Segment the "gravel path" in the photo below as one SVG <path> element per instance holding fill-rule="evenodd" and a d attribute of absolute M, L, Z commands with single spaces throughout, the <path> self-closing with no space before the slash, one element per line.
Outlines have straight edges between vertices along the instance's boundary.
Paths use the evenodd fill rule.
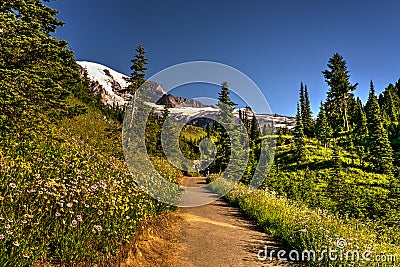
<path fill-rule="evenodd" d="M 279 245 L 273 237 L 262 232 L 252 221 L 247 219 L 240 213 L 239 209 L 231 206 L 225 201 L 220 199 L 204 206 L 185 208 L 180 208 L 179 212 L 183 220 L 181 225 L 182 233 L 179 239 L 180 251 L 179 255 L 178 266 L 197 266 L 195 267 L 212 266 L 292 266 L 285 262 L 280 262 L 275 258 L 272 262 L 269 258 L 263 262 L 258 259 L 257 255 L 259 250 L 268 245 L 268 250 L 276 249 L 280 249 Z M 202 186 L 206 183 L 204 178 L 184 178 L 183 185 L 187 187 L 197 187 Z M 204 197 L 211 197 L 213 193 L 204 188 Z"/>

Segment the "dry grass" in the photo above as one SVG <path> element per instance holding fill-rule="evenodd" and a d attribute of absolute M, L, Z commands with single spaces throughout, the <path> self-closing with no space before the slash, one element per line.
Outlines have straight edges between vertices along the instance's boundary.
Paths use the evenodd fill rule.
<path fill-rule="evenodd" d="M 130 245 L 128 245 L 122 250 L 125 252 L 123 257 L 114 267 L 143 266 L 176 266 L 177 264 L 180 247 L 178 241 L 181 232 L 180 225 L 183 219 L 177 212 L 168 212 L 142 223 L 135 238 Z"/>

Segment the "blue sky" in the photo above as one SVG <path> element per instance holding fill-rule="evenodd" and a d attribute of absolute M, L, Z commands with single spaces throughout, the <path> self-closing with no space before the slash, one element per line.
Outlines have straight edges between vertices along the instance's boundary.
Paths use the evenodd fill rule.
<path fill-rule="evenodd" d="M 67 24 L 56 32 L 56 36 L 68 41 L 78 60 L 88 60 L 106 65 L 120 72 L 128 74 L 135 48 L 140 42 L 145 47 L 149 61 L 148 77 L 174 64 L 195 60 L 208 60 L 223 63 L 238 69 L 250 77 L 262 90 L 271 106 L 272 112 L 287 115 L 295 115 L 300 80 L 308 85 L 313 111 L 317 112 L 320 101 L 324 100 L 328 89 L 321 72 L 325 69 L 328 59 L 336 52 L 343 55 L 348 64 L 352 83 L 359 82 L 356 93 L 363 101 L 367 97 L 370 79 L 374 80 L 377 92 L 381 92 L 388 84 L 396 82 L 400 77 L 400 21 L 397 16 L 400 9 L 400 1 L 343 0 L 329 1 L 320 0 L 228 1 L 223 0 L 181 1 L 148 1 L 60 0 L 49 4 L 60 11 L 58 17 Z M 199 96 L 199 91 L 192 87 L 187 90 L 178 91 L 186 96 Z M 211 86 L 210 92 L 219 89 Z M 203 84 L 201 93 L 206 91 Z"/>

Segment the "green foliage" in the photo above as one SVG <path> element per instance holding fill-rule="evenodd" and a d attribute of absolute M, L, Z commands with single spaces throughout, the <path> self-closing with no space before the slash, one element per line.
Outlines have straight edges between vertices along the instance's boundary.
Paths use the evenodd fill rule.
<path fill-rule="evenodd" d="M 367 119 L 360 99 L 357 98 L 353 120 L 354 120 L 354 125 L 352 134 L 353 142 L 355 146 L 355 150 L 358 155 L 360 160 L 360 164 L 363 164 L 363 160 L 365 156 L 365 148 L 367 144 L 368 131 L 367 124 Z"/>
<path fill-rule="evenodd" d="M 370 87 L 370 91 L 368 99 L 366 106 L 366 114 L 368 122 L 368 130 L 369 134 L 368 138 L 369 158 L 370 161 L 373 165 L 374 170 L 380 172 L 380 173 L 391 174 L 393 170 L 393 151 L 389 141 L 387 131 L 383 125 L 380 108 L 375 93 L 373 82 L 371 81 Z"/>
<path fill-rule="evenodd" d="M 2 131 L 25 127 L 34 127 L 44 119 L 43 115 L 47 115 L 48 119 L 79 113 L 79 107 L 69 107 L 65 101 L 71 92 L 75 94 L 82 89 L 82 81 L 74 57 L 73 52 L 67 49 L 67 42 L 51 37 L 50 33 L 55 32 L 57 26 L 64 25 L 55 16 L 57 11 L 46 6 L 40 1 L 33 0 L 23 1 L 16 1 L 12 0 L 0 3 L 0 111 L 0 123 Z"/>
<path fill-rule="evenodd" d="M 301 114 L 300 104 L 299 103 L 297 107 L 296 122 L 296 126 L 294 132 L 294 139 L 296 147 L 296 151 L 295 155 L 296 159 L 300 162 L 305 160 L 306 159 L 306 155 L 305 140 L 304 129 Z"/>
<path fill-rule="evenodd" d="M 146 65 L 148 64 L 147 58 L 145 56 L 146 51 L 145 50 L 141 44 L 136 48 L 136 52 L 133 60 L 130 61 L 134 64 L 131 67 L 132 72 L 130 77 L 125 80 L 129 83 L 128 88 L 126 88 L 126 91 L 133 93 L 145 82 L 145 76 L 146 76 L 145 72 L 147 69 Z"/>
<path fill-rule="evenodd" d="M 218 123 L 216 123 L 216 130 L 219 141 L 217 147 L 218 154 L 217 152 L 214 168 L 218 171 L 216 172 L 221 172 L 226 169 L 229 164 L 230 157 L 231 153 L 231 140 L 228 132 L 232 131 L 234 126 L 234 117 L 233 112 L 235 103 L 230 100 L 230 95 L 227 82 L 223 82 L 221 86 L 221 91 L 219 94 L 218 102 L 218 106 L 220 109 L 218 116 Z"/>
<path fill-rule="evenodd" d="M 349 131 L 350 130 L 348 114 L 348 104 L 353 98 L 352 90 L 353 92 L 358 84 L 352 85 L 349 80 L 350 76 L 347 67 L 346 62 L 340 54 L 335 53 L 329 60 L 327 65 L 329 69 L 322 72 L 330 89 L 327 94 L 327 100 L 325 104 L 326 114 L 327 112 L 328 121 L 336 136 L 344 130 Z"/>
<path fill-rule="evenodd" d="M 323 104 L 321 101 L 319 113 L 317 117 L 315 128 L 315 131 L 317 139 L 324 144 L 324 145 L 326 149 L 329 142 L 329 141 L 332 136 L 332 131 L 327 119 L 326 112 Z"/>
<path fill-rule="evenodd" d="M 308 137 L 313 137 L 314 135 L 314 122 L 312 116 L 311 106 L 308 92 L 307 85 L 303 86 L 303 83 L 301 83 L 300 92 L 300 112 L 302 120 L 304 130 L 304 134 Z"/>
<path fill-rule="evenodd" d="M 251 148 L 255 148 L 260 142 L 259 137 L 260 139 L 261 134 L 259 126 L 257 119 L 255 115 L 253 115 L 253 117 L 251 121 L 250 133 L 249 136 L 251 144 Z"/>
<path fill-rule="evenodd" d="M 230 202 L 239 206 L 241 210 L 255 220 L 264 231 L 277 237 L 285 246 L 300 252 L 305 251 L 314 250 L 320 253 L 322 248 L 329 249 L 338 249 L 337 242 L 340 238 L 347 240 L 347 245 L 343 252 L 355 250 L 360 251 L 371 251 L 371 260 L 376 255 L 395 255 L 388 264 L 397 264 L 400 247 L 399 240 L 391 238 L 394 233 L 392 229 L 388 227 L 381 227 L 379 232 L 377 231 L 378 227 L 374 224 L 365 223 L 358 220 L 350 219 L 341 219 L 331 215 L 327 214 L 321 209 L 311 209 L 301 204 L 276 195 L 275 191 L 251 190 L 243 185 L 237 185 L 225 198 Z M 321 264 L 328 266 L 343 266 L 347 265 L 354 266 L 352 259 L 336 260 L 328 260 L 326 256 L 323 262 L 311 258 L 307 260 L 307 266 L 321 266 Z M 213 189 L 218 192 L 222 192 L 227 188 L 231 188 L 229 181 L 219 178 L 212 185 Z M 364 262 L 360 261 L 355 263 L 360 266 L 369 266 L 371 262 Z"/>

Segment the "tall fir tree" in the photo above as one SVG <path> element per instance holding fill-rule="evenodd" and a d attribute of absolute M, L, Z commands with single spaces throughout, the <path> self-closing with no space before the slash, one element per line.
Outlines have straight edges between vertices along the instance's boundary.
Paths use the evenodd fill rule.
<path fill-rule="evenodd" d="M 304 134 L 308 137 L 313 137 L 314 135 L 314 122 L 312 117 L 312 113 L 310 101 L 308 92 L 307 85 L 303 85 L 303 83 L 301 83 L 300 96 L 300 102 L 301 114 L 304 130 Z"/>
<path fill-rule="evenodd" d="M 141 44 L 136 48 L 136 52 L 134 56 L 134 59 L 131 60 L 132 64 L 133 65 L 129 68 L 132 70 L 131 77 L 125 79 L 128 83 L 128 87 L 124 90 L 127 92 L 132 93 L 136 92 L 145 81 L 147 67 L 148 61 L 145 55 L 146 52 L 143 46 Z"/>
<path fill-rule="evenodd" d="M 301 82 L 300 87 L 300 92 L 299 92 L 300 94 L 299 99 L 300 109 L 300 113 L 303 118 L 303 112 L 305 109 L 305 97 L 304 86 L 303 82 Z"/>
<path fill-rule="evenodd" d="M 253 148 L 259 143 L 259 139 L 261 135 L 260 128 L 259 130 L 259 125 L 256 117 L 254 113 L 251 121 L 250 134 L 251 149 L 252 148 Z"/>
<path fill-rule="evenodd" d="M 154 109 L 151 109 L 146 124 L 146 147 L 149 154 L 155 154 L 159 151 L 157 151 L 158 139 L 160 127 L 157 123 L 155 116 Z"/>
<path fill-rule="evenodd" d="M 217 131 L 219 139 L 217 148 L 218 154 L 217 152 L 215 164 L 218 172 L 225 170 L 229 163 L 231 152 L 231 141 L 228 132 L 233 129 L 234 119 L 233 110 L 236 103 L 232 102 L 230 98 L 230 94 L 228 84 L 227 82 L 223 82 L 221 86 L 221 90 L 219 94 L 218 102 L 218 106 L 220 110 L 218 116 Z"/>
<path fill-rule="evenodd" d="M 365 153 L 365 148 L 368 134 L 367 121 L 366 115 L 361 101 L 359 98 L 357 98 L 354 113 L 354 126 L 352 134 L 353 141 L 356 151 L 356 152 L 359 157 L 361 165 L 362 163 L 363 165 L 363 160 Z"/>
<path fill-rule="evenodd" d="M 318 116 L 317 117 L 315 129 L 315 133 L 318 140 L 324 144 L 324 145 L 326 149 L 329 142 L 329 141 L 332 136 L 332 131 L 328 122 L 326 114 L 324 107 L 324 104 L 321 102 Z"/>
<path fill-rule="evenodd" d="M 301 111 L 300 102 L 297 106 L 296 123 L 295 129 L 294 131 L 295 151 L 295 155 L 298 161 L 303 161 L 306 159 L 306 155 L 305 138 L 303 124 L 301 115 Z"/>
<path fill-rule="evenodd" d="M 349 99 L 354 98 L 353 93 L 352 93 L 356 88 L 358 84 L 352 85 L 349 80 L 350 77 L 346 62 L 340 54 L 336 53 L 329 59 L 328 64 L 327 63 L 328 70 L 322 71 L 326 82 L 330 88 L 327 94 L 327 99 L 325 105 L 328 121 L 337 137 L 342 130 L 349 131 L 350 127 L 348 111 L 348 107 Z"/>
<path fill-rule="evenodd" d="M 366 104 L 366 112 L 368 131 L 369 135 L 368 137 L 369 159 L 372 164 L 375 171 L 386 174 L 391 174 L 393 170 L 393 151 L 388 138 L 388 134 L 386 130 L 383 125 L 380 108 L 377 98 L 376 98 L 374 86 L 371 79 L 370 88 L 368 100 Z"/>

